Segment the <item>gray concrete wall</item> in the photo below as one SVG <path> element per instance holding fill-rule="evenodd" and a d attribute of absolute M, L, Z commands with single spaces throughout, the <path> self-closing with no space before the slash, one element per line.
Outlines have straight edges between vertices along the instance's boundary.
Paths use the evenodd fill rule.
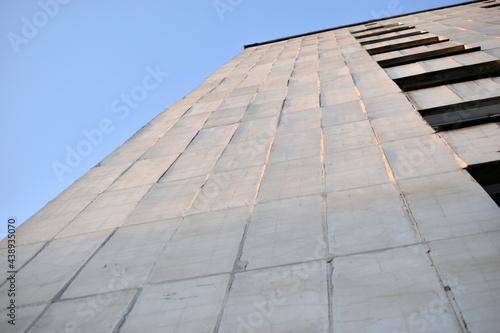
<path fill-rule="evenodd" d="M 364 50 L 378 45 L 361 46 L 352 34 L 365 26 L 346 28 L 246 49 L 207 78 L 200 86 L 163 112 L 17 229 L 17 319 L 15 329 L 5 321 L 7 310 L 2 310 L 1 332 L 465 332 L 495 332 L 500 326 L 500 208 L 464 169 L 467 165 L 498 160 L 498 124 L 494 123 L 437 134 L 418 113 L 418 108 L 500 95 L 498 77 L 419 90 L 404 94 L 392 78 L 499 58 L 500 43 L 498 9 L 483 9 L 479 3 L 380 21 L 380 25 L 398 21 L 455 42 L 484 48 L 481 52 L 383 69 L 375 61 L 403 55 L 400 51 L 373 57 Z M 7 257 L 7 240 L 0 242 L 1 258 Z M 10 284 L 1 284 L 0 295 L 6 295 Z M 0 267 L 6 272 L 6 260 L 1 260 Z"/>

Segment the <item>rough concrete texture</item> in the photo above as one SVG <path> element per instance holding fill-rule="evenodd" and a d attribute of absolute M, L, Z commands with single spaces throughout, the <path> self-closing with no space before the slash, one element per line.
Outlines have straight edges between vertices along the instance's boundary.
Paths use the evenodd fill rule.
<path fill-rule="evenodd" d="M 492 77 L 403 93 L 392 79 L 499 59 L 500 45 L 498 10 L 481 8 L 482 2 L 377 21 L 375 25 L 362 24 L 247 48 L 216 71 L 191 93 L 177 101 L 17 229 L 17 320 L 15 328 L 6 322 L 6 309 L 1 312 L 0 332 L 475 332 L 496 332 L 500 326 L 500 209 L 477 182 L 463 169 L 469 165 L 499 160 L 499 127 L 496 122 L 437 134 L 418 113 L 419 109 L 500 96 L 499 79 Z M 482 46 L 482 51 L 433 59 L 384 69 L 376 62 L 459 45 Z M 407 42 L 417 43 L 435 35 L 451 41 L 386 52 L 372 57 L 365 50 Z M 356 40 L 359 31 L 399 22 L 417 27 Z M 3 309 L 9 287 L 5 280 L 0 286 Z M 7 240 L 0 242 L 2 259 L 7 255 Z M 429 33 L 405 38 L 403 34 L 422 30 Z M 360 41 L 374 41 L 364 47 Z M 5 259 L 0 266 L 7 271 Z"/>

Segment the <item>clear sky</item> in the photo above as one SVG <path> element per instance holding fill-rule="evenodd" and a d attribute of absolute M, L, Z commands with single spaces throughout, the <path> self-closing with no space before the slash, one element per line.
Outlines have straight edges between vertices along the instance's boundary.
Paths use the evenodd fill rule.
<path fill-rule="evenodd" d="M 0 239 L 6 235 L 8 217 L 14 216 L 22 223 L 111 152 L 156 115 L 192 90 L 221 65 L 239 53 L 244 45 L 336 26 L 458 3 L 450 0 L 247 0 L 199 0 L 195 1 L 125 0 L 2 0 L 0 4 L 0 130 L 1 156 Z M 94 135 L 91 145 L 82 144 L 95 129 L 103 129 L 101 137 Z M 122 97 L 133 92 L 139 99 L 126 102 Z M 73 150 L 81 157 L 66 160 Z M 143 80 L 152 73 L 156 80 Z"/>

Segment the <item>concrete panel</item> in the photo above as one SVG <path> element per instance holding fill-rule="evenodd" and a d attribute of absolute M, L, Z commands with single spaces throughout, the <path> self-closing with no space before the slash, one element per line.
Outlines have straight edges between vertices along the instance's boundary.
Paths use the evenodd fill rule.
<path fill-rule="evenodd" d="M 272 139 L 271 137 L 264 137 L 257 140 L 245 141 L 238 143 L 230 144 L 226 146 L 224 152 L 218 161 L 214 170 L 215 172 L 226 171 L 236 169 L 249 168 L 255 166 L 264 166 L 270 147 Z"/>
<path fill-rule="evenodd" d="M 72 331 L 85 333 L 96 332 L 110 333 L 114 332 L 127 308 L 135 295 L 135 291 L 124 291 L 109 294 L 53 303 L 44 314 L 28 332 L 44 332 L 51 333 Z"/>
<path fill-rule="evenodd" d="M 322 193 L 322 171 L 320 157 L 315 156 L 302 159 L 292 160 L 268 164 L 263 176 L 257 200 L 259 202 L 264 202 L 317 194 Z"/>
<path fill-rule="evenodd" d="M 157 141 L 142 157 L 143 159 L 152 158 L 163 156 L 173 155 L 182 153 L 198 132 L 194 131 L 177 134 L 172 134 L 168 133 Z"/>
<path fill-rule="evenodd" d="M 500 160 L 500 123 L 491 123 L 450 131 L 441 132 L 442 136 L 458 156 L 466 163 L 470 165 Z"/>
<path fill-rule="evenodd" d="M 256 196 L 257 187 L 259 183 L 263 166 L 250 167 L 252 168 L 230 170 L 211 174 L 205 185 L 194 202 L 189 214 L 194 214 L 239 206 L 250 205 Z"/>
<path fill-rule="evenodd" d="M 438 332 L 461 332 L 457 323 L 452 309 L 430 261 L 426 256 L 424 246 L 415 246 L 335 259 L 333 263 L 334 268 L 332 277 L 333 291 L 332 295 L 333 309 L 333 319 L 337 330 L 343 332 Z"/>
<path fill-rule="evenodd" d="M 310 109 L 312 110 L 307 110 L 283 115 L 279 124 L 278 129 L 278 134 L 292 133 L 321 127 L 321 113 L 319 109 Z"/>
<path fill-rule="evenodd" d="M 462 99 L 446 86 L 439 86 L 430 88 L 416 90 L 408 92 L 407 91 L 407 95 L 412 102 L 418 110 L 453 104 L 461 103 Z"/>
<path fill-rule="evenodd" d="M 319 107 L 319 94 L 318 92 L 308 95 L 301 96 L 290 98 L 288 94 L 284 104 L 283 113 L 291 113 Z"/>
<path fill-rule="evenodd" d="M 53 241 L 25 267 L 17 274 L 16 284 L 17 290 L 22 291 L 16 294 L 16 306 L 20 306 L 42 302 L 47 302 L 51 301 L 86 261 L 96 250 L 109 234 L 108 232 L 97 232 Z M 7 296 L 8 284 L 4 284 L 0 289 L 0 293 Z"/>
<path fill-rule="evenodd" d="M 500 319 L 497 311 L 500 307 L 500 232 L 491 232 L 489 233 L 434 242 L 430 246 L 445 280 L 458 304 L 470 332 L 495 332 L 500 326 Z"/>
<path fill-rule="evenodd" d="M 330 252 L 335 255 L 344 255 L 413 244 L 418 242 L 412 223 L 408 217 L 399 193 L 390 183 L 375 186 L 365 187 L 357 189 L 328 193 L 327 205 L 328 217 L 328 227 L 330 243 Z"/>
<path fill-rule="evenodd" d="M 351 102 L 328 107 L 322 107 L 322 126 L 325 127 L 344 124 L 348 123 L 355 122 L 367 119 L 367 115 L 363 111 L 360 101 L 356 99 L 356 101 Z"/>
<path fill-rule="evenodd" d="M 335 152 L 334 154 L 325 154 L 326 188 L 328 192 L 344 190 L 381 184 L 389 182 L 387 171 L 382 159 L 382 154 L 380 150 L 377 146 L 373 146 L 365 148 Z"/>
<path fill-rule="evenodd" d="M 150 189 L 152 185 L 137 187 L 123 190 L 106 192 L 101 195 L 93 202 L 64 229 L 57 236 L 57 238 L 72 236 L 80 234 L 115 228 L 121 225 Z"/>
<path fill-rule="evenodd" d="M 425 240 L 434 240 L 474 234 L 491 231 L 500 230 L 500 209 L 479 184 L 476 183 L 466 171 L 457 171 L 401 181 L 399 183 L 409 204 L 412 213 Z"/>
<path fill-rule="evenodd" d="M 123 224 L 128 225 L 149 222 L 178 217 L 182 216 L 195 196 L 197 192 L 205 182 L 205 176 L 197 177 L 161 183 L 156 184 L 140 203 Z"/>
<path fill-rule="evenodd" d="M 249 269 L 294 263 L 323 257 L 325 253 L 322 230 L 322 212 L 323 200 L 320 195 L 269 202 L 257 205 L 252 216 L 244 245 L 241 261 L 245 263 Z"/>
<path fill-rule="evenodd" d="M 396 179 L 405 179 L 441 173 L 449 171 L 460 170 L 458 163 L 454 158 L 450 150 L 437 135 L 428 135 L 396 141 L 383 143 L 383 148 Z"/>
<path fill-rule="evenodd" d="M 356 89 L 353 87 L 346 88 L 341 88 L 333 90 L 327 90 L 321 89 L 321 106 L 324 107 L 329 106 L 333 106 L 350 102 L 359 100 L 359 96 Z"/>
<path fill-rule="evenodd" d="M 15 333 L 20 332 L 25 332 L 28 327 L 32 324 L 35 319 L 43 310 L 47 306 L 44 304 L 40 304 L 42 305 L 38 305 L 19 307 L 16 309 L 16 313 L 15 326 L 7 322 L 11 320 L 7 315 L 8 311 L 3 309 L 0 313 L 2 319 L 0 322 L 0 332 L 11 332 Z"/>
<path fill-rule="evenodd" d="M 86 265 L 65 291 L 61 297 L 65 299 L 78 297 L 134 288 L 141 286 L 148 276 L 153 265 L 159 257 L 164 247 L 180 223 L 180 218 L 120 228 Z"/>
<path fill-rule="evenodd" d="M 408 112 L 400 114 L 373 119 L 371 123 L 380 142 L 387 142 L 405 139 L 432 134 L 435 132 L 423 118 L 416 112 Z"/>
<path fill-rule="evenodd" d="M 170 155 L 154 158 L 144 160 L 140 160 L 135 163 L 108 188 L 108 191 L 120 190 L 147 185 L 152 185 L 158 181 L 163 174 L 171 165 L 179 155 Z M 147 174 L 143 170 L 148 170 Z"/>
<path fill-rule="evenodd" d="M 159 259 L 150 277 L 148 282 L 156 283 L 170 280 L 185 279 L 197 276 L 203 276 L 231 272 L 241 243 L 243 232 L 249 216 L 249 206 L 241 207 L 213 212 L 187 216 L 172 239 L 168 243 L 164 252 Z"/>
<path fill-rule="evenodd" d="M 278 117 L 267 117 L 253 120 L 249 120 L 241 123 L 231 139 L 231 143 L 239 143 L 239 142 L 255 140 L 267 137 L 272 137 L 276 133 L 276 129 Z"/>
<path fill-rule="evenodd" d="M 184 152 L 167 171 L 161 179 L 161 182 L 171 181 L 195 177 L 198 176 L 206 176 L 212 172 L 216 163 L 226 146 L 222 145 L 198 150 Z"/>
<path fill-rule="evenodd" d="M 321 153 L 321 132 L 319 128 L 290 134 L 278 135 L 274 141 L 269 157 L 269 163 L 281 162 L 296 159 L 314 156 L 319 156 Z"/>
<path fill-rule="evenodd" d="M 219 315 L 229 279 L 227 275 L 209 277 L 148 286 L 144 289 L 119 332 L 126 333 L 142 331 L 147 332 L 176 332 L 180 333 L 189 332 L 196 332 L 205 333 L 213 332 Z"/>
<path fill-rule="evenodd" d="M 403 93 L 395 93 L 397 94 L 392 94 L 380 96 L 372 98 L 364 98 L 363 102 L 366 108 L 366 111 L 369 117 L 373 118 L 377 118 L 390 116 L 398 114 L 402 114 L 410 112 L 413 112 L 414 108 L 412 104 L 408 100 Z"/>
<path fill-rule="evenodd" d="M 90 196 L 61 201 L 57 200 L 49 203 L 43 208 L 25 222 L 16 228 L 16 245 L 18 246 L 32 243 L 36 243 L 50 240 L 63 229 L 88 205 L 94 200 L 95 196 Z M 0 248 L 7 248 L 7 241 L 4 239 L 0 244 Z M 49 219 L 50 223 L 45 222 Z"/>
<path fill-rule="evenodd" d="M 213 112 L 209 118 L 203 126 L 204 129 L 214 127 L 235 124 L 239 122 L 243 116 L 246 110 L 246 107 L 237 107 L 239 108 L 226 109 L 218 111 Z"/>
<path fill-rule="evenodd" d="M 236 275 L 219 330 L 220 333 L 246 332 L 271 332 L 276 333 L 295 332 L 328 332 L 328 307 L 325 262 L 316 261 L 307 264 L 279 267 L 242 273 Z"/>
<path fill-rule="evenodd" d="M 57 197 L 55 201 L 64 200 L 73 200 L 80 197 L 96 196 L 111 185 L 122 173 L 130 167 L 135 160 L 129 163 L 107 166 L 103 165 L 94 167 L 71 185 Z M 81 201 L 85 201 L 83 197 Z"/>
<path fill-rule="evenodd" d="M 252 103 L 247 106 L 247 109 L 245 114 L 241 121 L 255 120 L 260 118 L 275 117 L 279 116 L 283 104 L 283 100 L 278 101 L 262 104 L 254 104 Z"/>
<path fill-rule="evenodd" d="M 324 128 L 323 132 L 324 134 L 324 144 L 325 154 L 331 154 L 342 150 L 362 148 L 377 144 L 376 139 L 373 133 L 369 120 L 362 120 L 364 121 L 355 122 L 334 126 Z"/>
<path fill-rule="evenodd" d="M 188 132 L 199 131 L 202 127 L 211 114 L 210 112 L 200 114 L 191 116 L 184 116 L 179 119 L 168 131 L 166 135 L 175 135 Z"/>
<path fill-rule="evenodd" d="M 233 125 L 228 125 L 204 129 L 199 132 L 188 146 L 185 151 L 186 153 L 191 152 L 198 150 L 203 150 L 214 147 L 219 146 L 223 146 L 228 144 L 237 128 L 238 128 L 238 124 L 231 124 Z"/>
<path fill-rule="evenodd" d="M 15 260 L 14 269 L 10 268 L 9 265 L 8 259 L 12 259 L 8 257 L 9 253 L 8 248 L 2 249 L 0 251 L 0 257 L 5 259 L 0 262 L 0 269 L 2 272 L 13 271 L 17 271 L 37 254 L 47 242 L 40 242 L 24 245 L 17 245 L 14 250 L 15 254 L 11 251 L 10 255 L 15 255 Z M 4 239 L 7 240 L 7 238 Z"/>

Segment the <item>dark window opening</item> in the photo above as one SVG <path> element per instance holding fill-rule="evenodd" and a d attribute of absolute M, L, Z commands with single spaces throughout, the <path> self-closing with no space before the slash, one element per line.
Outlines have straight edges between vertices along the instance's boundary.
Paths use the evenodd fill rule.
<path fill-rule="evenodd" d="M 482 8 L 490 8 L 499 7 L 500 5 L 500 3 L 498 3 L 494 4 L 485 6 L 480 7 Z"/>
<path fill-rule="evenodd" d="M 383 68 L 387 68 L 392 67 L 423 61 L 441 58 L 456 55 L 479 51 L 481 50 L 481 47 L 472 47 L 464 45 L 456 45 L 458 46 L 449 47 L 441 49 L 418 53 L 400 57 L 378 61 L 379 65 Z"/>
<path fill-rule="evenodd" d="M 495 162 L 490 162 L 476 165 L 472 165 L 466 168 L 469 173 L 483 188 L 500 208 L 500 161 L 493 161 Z"/>
<path fill-rule="evenodd" d="M 450 40 L 440 36 L 436 36 L 434 37 L 424 38 L 412 41 L 395 44 L 388 45 L 371 49 L 367 49 L 367 52 L 371 55 L 375 55 L 383 53 L 402 50 L 411 48 L 424 45 L 429 45 L 448 41 Z"/>
<path fill-rule="evenodd" d="M 500 76 L 500 60 L 486 62 L 472 65 L 457 67 L 441 70 L 429 72 L 421 74 L 394 79 L 394 82 L 404 91 L 408 91 L 439 86 L 443 85 L 463 82 L 490 77 Z"/>
<path fill-rule="evenodd" d="M 425 109 L 417 110 L 427 122 L 437 131 L 453 130 L 488 123 L 500 121 L 500 97 L 492 97 L 492 98 L 470 101 L 460 103 Z"/>
<path fill-rule="evenodd" d="M 388 28 L 401 25 L 404 23 L 399 22 L 397 23 L 390 24 L 386 25 L 383 25 L 375 27 L 369 28 L 362 30 L 354 32 L 352 32 L 352 34 L 365 33 L 363 32 L 375 30 L 377 29 Z M 376 22 L 374 23 L 367 24 L 364 26 L 379 24 Z"/>
<path fill-rule="evenodd" d="M 415 26 L 398 26 L 398 27 L 385 30 L 377 32 L 372 32 L 364 35 L 356 36 L 355 37 L 356 39 L 360 39 L 365 38 L 376 36 L 387 34 L 401 31 L 415 28 Z"/>
<path fill-rule="evenodd" d="M 361 42 L 360 43 L 361 45 L 365 45 L 378 43 L 387 41 L 394 40 L 402 38 L 420 35 L 428 33 L 429 32 L 423 31 L 418 31 L 409 33 L 403 34 L 401 34 L 396 36 L 383 38 L 379 39 L 372 40 Z"/>

